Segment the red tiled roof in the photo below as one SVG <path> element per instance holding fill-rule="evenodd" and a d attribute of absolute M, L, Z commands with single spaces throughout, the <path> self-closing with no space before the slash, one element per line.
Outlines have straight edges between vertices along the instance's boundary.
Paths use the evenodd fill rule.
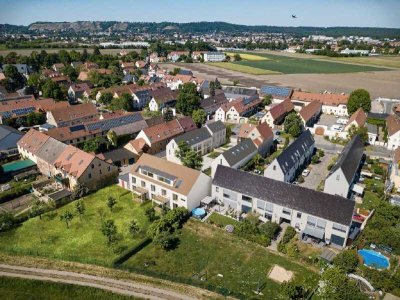
<path fill-rule="evenodd" d="M 50 112 L 53 116 L 56 122 L 62 122 L 69 121 L 81 118 L 92 116 L 96 116 L 98 113 L 96 107 L 91 103 L 83 103 L 85 104 L 73 105 L 71 106 L 67 109 L 63 108 L 59 108 L 51 111 Z"/>
<path fill-rule="evenodd" d="M 349 125 L 354 121 L 356 122 L 359 127 L 364 126 L 367 119 L 367 115 L 366 114 L 362 108 L 359 108 L 357 111 L 352 114 L 348 121 L 347 125 Z"/>
<path fill-rule="evenodd" d="M 306 102 L 317 101 L 323 104 L 324 105 L 337 106 L 341 104 L 347 104 L 349 96 L 349 95 L 345 94 L 341 94 L 323 93 L 325 94 L 317 93 L 313 93 L 298 91 L 294 91 L 291 97 L 291 100 L 306 101 Z"/>
<path fill-rule="evenodd" d="M 294 106 L 290 100 L 291 99 L 287 99 L 282 102 L 272 107 L 269 111 L 270 112 L 273 119 L 277 119 L 293 110 L 294 110 Z"/>
<path fill-rule="evenodd" d="M 320 102 L 316 101 L 313 101 L 307 105 L 303 107 L 299 113 L 300 115 L 306 123 L 308 121 L 313 117 L 319 112 L 320 112 L 322 108 L 322 104 Z"/>
<path fill-rule="evenodd" d="M 399 117 L 395 115 L 389 115 L 386 120 L 387 126 L 387 128 L 389 136 L 391 136 L 399 131 L 400 131 L 400 117 Z"/>
<path fill-rule="evenodd" d="M 92 162 L 95 157 L 94 155 L 85 152 L 71 145 L 68 145 L 56 160 L 54 164 L 57 168 L 65 171 L 69 174 L 74 177 L 79 178 Z"/>
<path fill-rule="evenodd" d="M 44 144 L 49 138 L 49 136 L 34 129 L 31 129 L 18 141 L 17 145 L 24 149 L 25 150 L 33 154 L 35 154 Z"/>
<path fill-rule="evenodd" d="M 177 135 L 184 133 L 184 130 L 178 120 L 174 119 L 174 120 L 164 123 L 153 126 L 143 129 L 143 130 L 145 134 L 152 143 L 158 142 L 172 138 L 176 136 Z"/>

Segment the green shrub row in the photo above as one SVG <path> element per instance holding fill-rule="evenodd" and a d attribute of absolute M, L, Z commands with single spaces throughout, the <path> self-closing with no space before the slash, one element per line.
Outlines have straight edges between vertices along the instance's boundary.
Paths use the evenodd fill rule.
<path fill-rule="evenodd" d="M 296 234 L 296 232 L 294 228 L 289 226 L 290 227 L 287 227 L 283 236 L 281 240 L 278 244 L 277 248 L 279 252 L 286 253 L 287 247 L 286 247 L 287 245 L 293 238 Z"/>

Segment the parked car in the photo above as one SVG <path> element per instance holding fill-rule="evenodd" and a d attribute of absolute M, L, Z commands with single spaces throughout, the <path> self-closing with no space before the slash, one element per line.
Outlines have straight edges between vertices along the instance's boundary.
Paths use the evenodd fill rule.
<path fill-rule="evenodd" d="M 304 171 L 303 169 L 302 176 L 306 177 L 310 174 L 310 170 L 309 169 L 305 169 Z"/>
<path fill-rule="evenodd" d="M 275 133 L 276 135 L 280 135 L 281 133 L 278 129 Z"/>

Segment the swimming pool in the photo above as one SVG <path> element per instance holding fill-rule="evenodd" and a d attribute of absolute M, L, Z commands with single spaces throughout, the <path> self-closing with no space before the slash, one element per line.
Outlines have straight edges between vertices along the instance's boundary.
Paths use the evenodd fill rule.
<path fill-rule="evenodd" d="M 366 266 L 373 267 L 377 269 L 385 269 L 389 268 L 389 260 L 387 257 L 376 251 L 367 249 L 363 249 L 358 251 L 359 255 L 363 258 L 364 263 Z"/>
<path fill-rule="evenodd" d="M 192 215 L 196 218 L 201 219 L 206 215 L 206 211 L 202 208 L 196 208 L 192 210 Z"/>

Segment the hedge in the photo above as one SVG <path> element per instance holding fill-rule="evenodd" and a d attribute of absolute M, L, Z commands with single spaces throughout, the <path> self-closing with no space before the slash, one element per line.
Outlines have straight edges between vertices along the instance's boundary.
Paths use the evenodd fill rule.
<path fill-rule="evenodd" d="M 11 189 L 0 193 L 0 203 L 3 203 L 29 193 L 30 193 L 31 188 L 31 184 L 28 184 L 26 185 L 14 188 Z"/>
<path fill-rule="evenodd" d="M 114 267 L 117 267 L 123 263 L 127 260 L 132 256 L 140 251 L 152 242 L 152 239 L 146 237 L 136 245 L 133 247 L 127 250 L 120 255 L 116 258 L 114 259 L 113 263 L 112 263 Z"/>

